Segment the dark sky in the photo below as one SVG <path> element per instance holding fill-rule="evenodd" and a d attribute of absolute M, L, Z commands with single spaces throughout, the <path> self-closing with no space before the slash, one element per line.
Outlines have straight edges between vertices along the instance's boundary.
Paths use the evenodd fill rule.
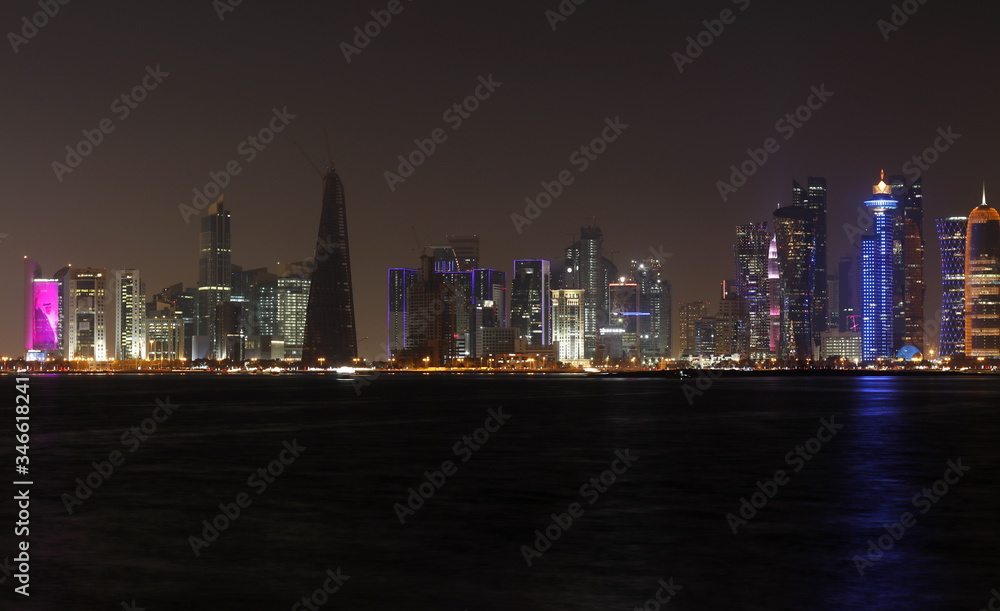
<path fill-rule="evenodd" d="M 618 264 L 663 247 L 676 302 L 717 299 L 717 282 L 731 276 L 734 225 L 768 219 L 776 204 L 789 204 L 791 178 L 827 177 L 830 201 L 830 261 L 854 252 L 840 226 L 852 220 L 882 168 L 896 174 L 950 125 L 960 136 L 924 174 L 926 210 L 928 313 L 939 307 L 939 260 L 933 218 L 969 213 L 998 162 L 996 17 L 977 4 L 929 0 L 885 41 L 877 21 L 891 19 L 892 2 L 748 2 L 672 2 L 587 0 L 553 32 L 544 14 L 559 2 L 403 1 L 403 11 L 348 64 L 339 48 L 387 2 L 284 2 L 245 0 L 221 21 L 211 0 L 162 3 L 73 0 L 15 52 L 9 41 L 0 51 L 5 90 L 0 102 L 4 133 L 0 162 L 1 239 L 0 355 L 22 353 L 22 255 L 29 254 L 48 276 L 64 265 L 139 268 L 151 294 L 171 283 L 197 281 L 198 224 L 185 224 L 177 207 L 234 158 L 243 168 L 224 192 L 233 216 L 234 262 L 249 268 L 302 259 L 313 252 L 320 211 L 321 181 L 295 148 L 296 141 L 318 162 L 325 160 L 324 127 L 347 193 L 356 305 L 363 357 L 376 357 L 385 332 L 386 268 L 417 265 L 417 245 L 441 242 L 447 234 L 480 234 L 484 266 L 510 270 L 513 258 L 558 258 L 578 228 L 595 215 Z M 573 171 L 576 181 L 536 220 L 518 235 L 510 217 L 563 170 Z M 410 179 L 390 191 L 383 175 L 437 127 L 448 137 Z M 715 185 L 770 136 L 781 148 L 725 203 Z M 107 116 L 115 129 L 73 172 L 58 180 L 51 165 Z M 569 162 L 571 152 L 601 134 L 605 119 L 618 117 L 630 127 L 584 172 Z M 728 7 L 737 17 L 681 74 L 672 57 Z M 286 107 L 296 118 L 250 163 L 237 150 L 238 144 L 267 125 L 273 109 Z M 478 77 L 491 75 L 503 85 L 455 131 L 442 115 L 476 89 Z M 775 122 L 807 101 L 811 87 L 823 85 L 834 95 L 786 141 Z M 123 120 L 111 102 L 140 83 L 149 65 L 170 74 Z M 21 31 L 21 19 L 40 10 L 33 0 L 8 0 L 0 9 L 2 31 Z"/>

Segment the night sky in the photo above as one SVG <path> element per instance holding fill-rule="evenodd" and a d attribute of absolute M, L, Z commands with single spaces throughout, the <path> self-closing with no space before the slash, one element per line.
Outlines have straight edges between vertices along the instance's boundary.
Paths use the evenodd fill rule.
<path fill-rule="evenodd" d="M 186 224 L 178 208 L 233 159 L 242 168 L 224 192 L 233 217 L 233 262 L 249 269 L 311 256 L 320 214 L 321 180 L 295 147 L 296 142 L 319 164 L 325 164 L 324 127 L 346 191 L 359 339 L 362 357 L 378 357 L 385 334 L 386 268 L 418 265 L 419 245 L 441 243 L 448 234 L 480 234 L 483 266 L 510 271 L 515 258 L 561 259 L 563 250 L 595 216 L 618 266 L 663 247 L 675 304 L 696 299 L 718 301 L 718 282 L 731 276 L 735 225 L 769 219 L 776 204 L 790 205 L 792 178 L 827 177 L 831 269 L 842 254 L 856 254 L 841 226 L 854 220 L 883 167 L 890 176 L 934 143 L 940 129 L 960 135 L 924 173 L 927 315 L 939 308 L 940 274 L 934 218 L 967 214 L 980 200 L 983 180 L 1000 202 L 996 75 L 1000 47 L 994 14 L 982 13 L 981 4 L 912 0 L 905 8 L 918 10 L 885 39 L 878 22 L 892 20 L 893 2 L 672 2 L 587 0 L 553 30 L 545 13 L 559 2 L 402 1 L 400 13 L 348 63 L 341 48 L 388 2 L 276 2 L 245 0 L 221 19 L 211 0 L 171 2 L 88 2 L 72 0 L 15 51 L 9 37 L 0 53 L 5 89 L 0 105 L 3 127 L 0 238 L 0 354 L 22 354 L 22 256 L 39 260 L 47 277 L 65 265 L 140 269 L 150 295 L 169 284 L 197 282 L 198 223 Z M 770 137 L 780 147 L 745 185 L 723 202 L 716 185 Z M 384 175 L 438 127 L 448 137 L 415 173 L 391 192 Z M 537 219 L 517 232 L 510 217 L 566 169 L 575 180 Z M 52 166 L 107 117 L 113 130 L 77 168 L 58 179 Z M 674 56 L 727 8 L 736 19 L 680 73 Z M 617 117 L 629 127 L 583 172 L 569 158 Z M 251 162 L 237 148 L 284 108 L 296 117 Z M 458 129 L 443 114 L 491 75 L 500 85 Z M 788 140 L 775 124 L 823 85 L 832 95 Z M 36 1 L 8 0 L 0 9 L 2 32 L 21 32 L 22 18 L 40 11 Z M 158 66 L 167 76 L 124 118 L 120 98 Z"/>

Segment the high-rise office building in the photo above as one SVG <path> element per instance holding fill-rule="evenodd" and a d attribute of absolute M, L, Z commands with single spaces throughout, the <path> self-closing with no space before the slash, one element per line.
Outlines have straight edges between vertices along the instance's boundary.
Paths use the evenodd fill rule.
<path fill-rule="evenodd" d="M 968 216 L 942 218 L 935 221 L 941 257 L 942 285 L 942 303 L 941 307 L 938 351 L 939 357 L 953 357 L 965 354 L 965 256 L 967 236 Z"/>
<path fill-rule="evenodd" d="M 200 249 L 198 291 L 198 320 L 197 337 L 193 343 L 193 358 L 198 359 L 205 358 L 219 360 L 227 358 L 224 345 L 218 345 L 220 325 L 220 305 L 229 301 L 232 285 L 231 213 L 225 209 L 224 200 L 221 198 L 209 207 L 206 216 L 201 219 Z"/>
<path fill-rule="evenodd" d="M 640 333 L 642 326 L 641 320 L 649 318 L 649 312 L 641 311 L 639 285 L 634 282 L 621 281 L 610 283 L 608 288 L 609 296 L 609 323 L 600 329 L 599 341 L 604 347 L 604 354 L 613 359 L 635 359 L 634 364 L 640 364 L 644 356 L 641 352 Z"/>
<path fill-rule="evenodd" d="M 896 294 L 894 248 L 896 235 L 894 213 L 898 203 L 893 197 L 891 187 L 885 182 L 883 172 L 881 181 L 873 187 L 874 198 L 864 203 L 873 216 L 873 234 L 862 237 L 861 293 L 862 301 L 862 357 L 864 361 L 875 361 L 882 358 L 892 358 L 896 356 L 895 350 L 903 346 L 894 346 L 894 333 Z"/>
<path fill-rule="evenodd" d="M 910 344 L 922 352 L 924 349 L 924 309 L 925 287 L 923 276 L 925 242 L 923 232 L 923 207 L 922 184 L 920 179 L 908 185 L 903 177 L 893 177 L 891 183 L 893 196 L 898 202 L 894 215 L 895 227 L 894 248 L 895 314 L 893 345 L 896 349 Z"/>
<path fill-rule="evenodd" d="M 317 241 L 316 266 L 312 274 L 303 349 L 303 361 L 309 364 L 324 363 L 328 365 L 344 364 L 349 366 L 358 355 L 345 194 L 341 179 L 332 165 L 323 177 L 324 185 L 323 202 Z"/>
<path fill-rule="evenodd" d="M 450 245 L 440 245 L 430 246 L 427 248 L 430 252 L 434 262 L 434 272 L 451 272 L 462 271 L 459 259 L 454 247 Z"/>
<path fill-rule="evenodd" d="M 813 305 L 817 247 L 816 213 L 803 206 L 778 208 L 774 213 L 774 217 L 781 297 L 781 325 L 777 355 L 781 359 L 808 359 L 813 357 L 813 323 L 817 310 Z M 822 277 L 825 292 L 825 272 Z"/>
<path fill-rule="evenodd" d="M 437 367 L 444 366 L 459 355 L 456 340 L 457 331 L 456 318 L 456 310 L 461 298 L 453 285 L 445 280 L 443 274 L 434 272 L 434 257 L 425 255 L 421 259 L 421 265 L 418 276 L 409 288 L 406 324 L 407 348 L 403 354 L 415 364 Z"/>
<path fill-rule="evenodd" d="M 592 358 L 595 354 L 599 329 L 608 323 L 608 285 L 617 279 L 617 270 L 612 262 L 603 256 L 603 234 L 600 228 L 595 226 L 581 227 L 580 240 L 567 248 L 565 270 L 559 288 L 579 288 L 584 290 L 584 358 Z"/>
<path fill-rule="evenodd" d="M 497 314 L 498 327 L 508 327 L 508 306 L 506 272 L 490 269 L 474 269 L 473 273 L 473 296 L 474 304 L 481 304 L 487 301 L 492 301 Z"/>
<path fill-rule="evenodd" d="M 552 293 L 552 313 L 553 335 L 554 341 L 558 343 L 558 358 L 560 362 L 580 361 L 586 358 L 584 349 L 585 293 L 584 289 L 554 289 Z"/>
<path fill-rule="evenodd" d="M 1000 359 L 1000 215 L 995 208 L 988 206 L 984 188 L 982 204 L 973 209 L 968 219 L 965 264 L 965 345 L 967 357 L 980 358 Z"/>
<path fill-rule="evenodd" d="M 443 298 L 449 300 L 449 311 L 453 312 L 454 318 L 454 356 L 461 358 L 474 356 L 477 325 L 475 315 L 477 303 L 473 271 L 456 271 L 436 271 L 435 273 L 448 288 Z M 495 317 L 488 317 L 484 324 L 495 324 Z"/>
<path fill-rule="evenodd" d="M 817 177 L 808 177 L 806 190 L 793 180 L 793 206 L 804 208 L 813 214 L 813 227 L 815 248 L 813 265 L 812 292 L 810 303 L 812 311 L 811 330 L 812 352 L 817 353 L 821 339 L 820 334 L 825 331 L 828 319 L 827 268 L 827 186 L 825 178 Z"/>
<path fill-rule="evenodd" d="M 138 270 L 126 269 L 110 271 L 110 290 L 108 314 L 109 346 L 110 358 L 118 360 L 136 360 L 145 359 L 148 349 L 146 335 L 146 291 Z"/>
<path fill-rule="evenodd" d="M 644 362 L 655 363 L 662 359 L 671 358 L 671 335 L 672 305 L 671 284 L 665 279 L 660 259 L 647 259 L 631 261 L 631 272 L 632 278 L 639 288 L 639 311 L 648 314 L 639 316 L 640 349 Z"/>
<path fill-rule="evenodd" d="M 716 348 L 717 344 L 715 335 L 716 331 L 716 318 L 707 316 L 698 319 L 693 323 L 694 339 L 694 345 L 693 355 L 701 357 L 711 357 L 716 355 Z"/>
<path fill-rule="evenodd" d="M 418 274 L 417 269 L 399 268 L 388 269 L 388 308 L 387 325 L 388 337 L 387 341 L 389 356 L 395 358 L 408 347 L 408 339 L 406 334 L 409 305 L 409 299 L 408 294 L 410 286 L 416 281 Z"/>
<path fill-rule="evenodd" d="M 710 303 L 701 301 L 685 303 L 679 304 L 679 312 L 678 316 L 679 328 L 679 336 L 678 347 L 680 355 L 697 354 L 695 324 L 699 320 L 708 316 Z"/>
<path fill-rule="evenodd" d="M 166 288 L 155 298 L 172 304 L 174 312 L 183 322 L 183 342 L 182 346 L 183 352 L 182 357 L 190 361 L 192 360 L 192 351 L 194 339 L 197 335 L 198 322 L 199 318 L 197 309 L 199 292 L 197 288 L 184 288 L 183 283 L 177 283 Z"/>
<path fill-rule="evenodd" d="M 61 279 L 43 279 L 40 266 L 34 261 L 25 256 L 24 261 L 24 309 L 25 353 L 28 360 L 43 361 L 50 358 L 61 358 L 62 354 L 63 331 L 65 322 L 64 298 Z"/>
<path fill-rule="evenodd" d="M 766 222 L 739 225 L 736 230 L 737 239 L 734 245 L 735 273 L 735 290 L 744 303 L 747 315 L 745 326 L 747 336 L 745 341 L 748 351 L 743 355 L 753 359 L 766 359 L 770 352 L 770 300 L 768 276 L 768 256 L 771 239 Z"/>
<path fill-rule="evenodd" d="M 780 266 L 777 251 L 776 234 L 771 234 L 768 250 L 768 280 L 769 302 L 769 356 L 778 354 L 781 335 L 781 295 Z"/>
<path fill-rule="evenodd" d="M 279 265 L 279 276 L 277 280 L 277 335 L 283 339 L 284 359 L 294 361 L 301 361 L 303 357 L 303 348 L 311 283 L 308 270 L 301 264 Z"/>
<path fill-rule="evenodd" d="M 152 361 L 178 361 L 184 358 L 184 320 L 176 310 L 172 302 L 164 299 L 162 295 L 157 295 L 146 314 L 146 331 L 149 347 L 146 358 Z"/>
<path fill-rule="evenodd" d="M 64 301 L 66 314 L 65 335 L 65 358 L 98 361 L 108 361 L 107 325 L 106 316 L 107 308 L 108 278 L 106 269 L 88 268 L 63 268 L 56 276 L 63 280 Z"/>
<path fill-rule="evenodd" d="M 552 341 L 551 316 L 551 270 L 549 260 L 515 260 L 511 286 L 510 325 L 517 329 L 521 337 L 526 338 L 528 344 L 536 346 L 549 345 Z"/>
<path fill-rule="evenodd" d="M 457 261 L 458 271 L 471 271 L 479 268 L 480 256 L 480 241 L 478 236 L 475 235 L 471 236 L 448 236 L 448 240 Z"/>

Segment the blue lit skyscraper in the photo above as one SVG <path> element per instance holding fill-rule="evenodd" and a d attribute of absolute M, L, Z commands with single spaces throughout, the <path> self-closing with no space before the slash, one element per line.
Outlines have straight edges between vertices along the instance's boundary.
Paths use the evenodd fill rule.
<path fill-rule="evenodd" d="M 408 347 L 406 334 L 407 326 L 408 295 L 409 287 L 416 281 L 418 274 L 418 269 L 394 268 L 388 270 L 388 310 L 387 323 L 389 356 L 394 356 Z"/>
<path fill-rule="evenodd" d="M 965 260 L 967 216 L 936 219 L 936 226 L 940 247 L 942 270 L 942 303 L 940 315 L 940 324 L 938 354 L 943 357 L 965 354 Z"/>
<path fill-rule="evenodd" d="M 864 203 L 873 216 L 873 234 L 862 238 L 861 290 L 862 294 L 862 361 L 874 361 L 880 358 L 891 358 L 895 356 L 893 342 L 894 306 L 894 233 L 895 229 L 893 213 L 898 203 L 893 197 L 891 187 L 885 182 L 883 173 L 880 182 L 873 187 L 874 198 Z"/>

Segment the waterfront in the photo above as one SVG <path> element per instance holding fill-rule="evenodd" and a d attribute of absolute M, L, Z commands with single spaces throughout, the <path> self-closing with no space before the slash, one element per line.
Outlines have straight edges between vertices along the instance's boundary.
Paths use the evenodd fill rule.
<path fill-rule="evenodd" d="M 327 608 L 562 609 L 633 609 L 654 596 L 661 578 L 681 586 L 666 609 L 982 609 L 1000 582 L 1000 530 L 994 520 L 1000 510 L 997 376 L 769 377 L 718 378 L 689 402 L 683 388 L 694 380 L 571 376 L 381 376 L 357 391 L 349 378 L 301 375 L 267 376 L 32 376 L 32 609 L 109 609 L 129 600 L 149 609 L 285 609 L 323 585 L 327 569 L 349 576 Z M 189 539 L 242 492 L 253 501 L 196 557 Z M 116 449 L 125 460 L 69 516 L 64 496 Z M 781 469 L 789 480 L 734 535 L 727 517 Z M 861 576 L 853 560 L 909 510 L 917 521 Z M 522 550 L 575 501 L 583 511 L 529 567 Z M 911 500 L 959 459 L 971 468 L 923 513 Z M 401 524 L 397 506 L 450 459 L 456 470 Z M 262 489 L 248 485 L 248 476 L 273 462 L 293 439 L 305 449 Z M 816 435 L 823 419 L 843 426 L 801 465 L 787 455 Z M 620 450 L 637 458 L 595 497 L 580 488 L 612 466 Z M 152 415 L 159 399 L 178 406 L 143 440 L 122 435 Z M 486 425 L 492 408 L 510 417 L 473 449 L 461 441 Z"/>

